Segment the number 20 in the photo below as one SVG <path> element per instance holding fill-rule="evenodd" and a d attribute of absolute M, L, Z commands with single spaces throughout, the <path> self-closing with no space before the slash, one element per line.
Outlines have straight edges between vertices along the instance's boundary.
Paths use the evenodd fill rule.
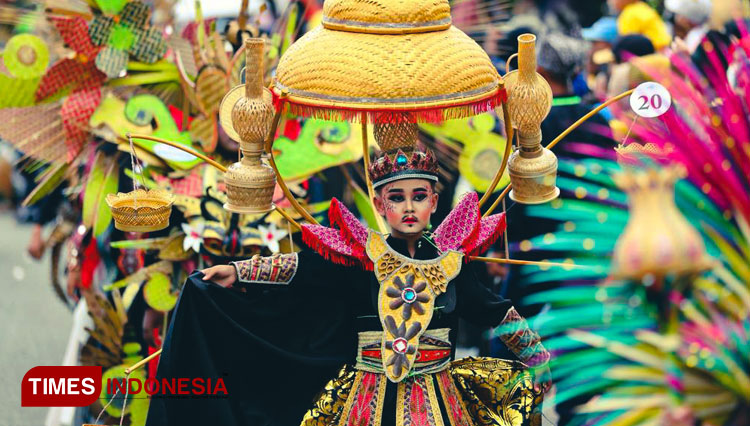
<path fill-rule="evenodd" d="M 663 100 L 659 94 L 653 94 L 650 99 L 645 95 L 640 96 L 639 98 L 644 103 L 640 106 L 639 110 L 648 110 L 650 106 L 657 110 L 661 108 L 663 104 Z"/>

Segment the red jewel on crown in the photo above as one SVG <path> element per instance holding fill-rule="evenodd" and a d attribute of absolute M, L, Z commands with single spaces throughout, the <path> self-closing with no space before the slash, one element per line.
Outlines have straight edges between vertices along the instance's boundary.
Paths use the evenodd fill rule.
<path fill-rule="evenodd" d="M 384 179 L 401 172 L 412 172 L 415 174 L 421 174 L 437 176 L 438 172 L 438 164 L 432 152 L 428 150 L 426 152 L 418 151 L 414 151 L 410 157 L 401 150 L 398 150 L 392 160 L 390 155 L 384 154 L 373 162 L 370 168 L 371 179 L 375 182 Z"/>

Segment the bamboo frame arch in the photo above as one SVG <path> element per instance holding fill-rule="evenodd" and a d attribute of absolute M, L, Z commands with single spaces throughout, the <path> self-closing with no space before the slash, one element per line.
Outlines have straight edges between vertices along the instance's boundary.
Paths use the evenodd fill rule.
<path fill-rule="evenodd" d="M 274 138 L 284 109 L 286 105 L 286 94 L 282 93 L 279 108 L 274 117 L 271 130 L 266 141 L 266 149 L 269 154 L 269 162 L 275 173 L 280 186 L 286 197 L 298 213 L 311 223 L 315 224 L 319 223 L 299 203 L 290 192 L 276 165 L 272 147 Z M 513 130 L 510 122 L 507 102 L 502 103 L 507 138 L 505 154 L 501 166 L 492 182 L 491 186 L 479 204 L 487 201 L 487 194 L 492 194 L 507 166 L 513 134 Z M 547 149 L 551 149 L 567 135 L 604 108 L 632 94 L 634 90 L 629 90 L 609 99 L 577 121 L 547 145 Z M 480 261 L 490 263 L 547 266 L 553 266 L 574 269 L 592 269 L 588 266 L 564 263 L 528 261 L 512 259 L 505 259 L 471 256 L 469 260 Z M 182 150 L 203 160 L 221 171 L 226 173 L 226 168 L 203 154 L 171 141 L 146 135 L 131 134 L 130 137 L 150 140 L 168 145 Z M 369 149 L 366 116 L 362 117 L 363 156 L 365 163 L 365 175 L 371 203 L 374 193 L 369 175 Z M 126 376 L 162 354 L 161 348 L 125 370 Z M 508 185 L 493 204 L 484 214 L 485 217 L 490 214 L 507 194 L 512 186 Z M 276 207 L 277 211 L 295 227 L 301 230 L 301 225 L 288 215 L 283 209 Z"/>

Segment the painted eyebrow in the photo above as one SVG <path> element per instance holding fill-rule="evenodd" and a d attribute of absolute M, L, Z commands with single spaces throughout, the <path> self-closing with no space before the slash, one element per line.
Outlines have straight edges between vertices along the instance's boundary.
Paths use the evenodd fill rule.
<path fill-rule="evenodd" d="M 399 188 L 391 188 L 386 192 L 391 193 L 400 193 L 404 192 L 403 189 Z"/>

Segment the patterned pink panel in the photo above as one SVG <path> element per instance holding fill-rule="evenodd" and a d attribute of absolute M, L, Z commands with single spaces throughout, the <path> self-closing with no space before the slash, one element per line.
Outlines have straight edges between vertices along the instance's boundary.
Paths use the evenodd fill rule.
<path fill-rule="evenodd" d="M 434 232 L 434 241 L 441 250 L 461 250 L 463 246 L 467 245 L 470 240 L 479 229 L 480 219 L 480 213 L 478 205 L 478 197 L 475 191 L 466 194 Z"/>
<path fill-rule="evenodd" d="M 354 399 L 346 424 L 348 426 L 368 426 L 378 424 L 376 418 L 382 414 L 377 412 L 379 399 L 383 398 L 385 395 L 377 395 L 380 391 L 380 381 L 385 379 L 384 375 L 372 373 L 363 373 L 362 381 L 358 389 L 355 389 Z"/>
<path fill-rule="evenodd" d="M 335 198 L 332 198 L 329 210 L 329 219 L 332 225 L 336 225 L 340 229 L 343 238 L 349 241 L 353 244 L 358 245 L 364 249 L 366 245 L 368 236 L 368 230 L 346 207 Z"/>
<path fill-rule="evenodd" d="M 506 216 L 504 212 L 486 217 L 481 219 L 479 230 L 475 237 L 468 241 L 468 245 L 462 251 L 468 256 L 474 256 L 484 252 L 502 235 L 506 228 Z"/>

